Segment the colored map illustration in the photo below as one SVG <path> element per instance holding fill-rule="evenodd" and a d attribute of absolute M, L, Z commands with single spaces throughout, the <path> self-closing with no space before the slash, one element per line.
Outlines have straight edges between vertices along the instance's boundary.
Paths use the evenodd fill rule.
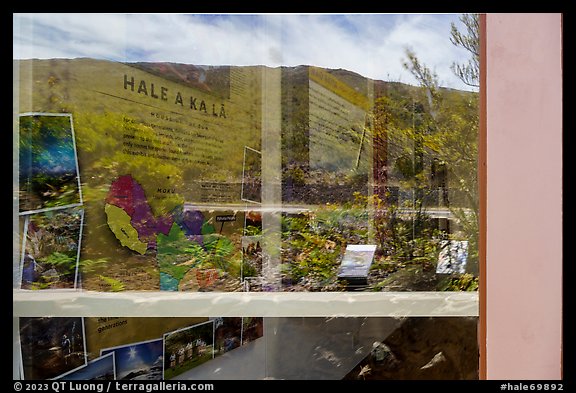
<path fill-rule="evenodd" d="M 112 183 L 107 197 L 105 210 L 107 215 L 110 228 L 122 245 L 127 247 L 143 255 L 149 248 L 154 249 L 156 246 L 156 236 L 160 233 L 168 234 L 173 222 L 172 217 L 155 217 L 149 204 L 142 186 L 129 175 L 123 175 Z"/>
<path fill-rule="evenodd" d="M 195 210 L 184 211 L 182 204 L 168 214 L 155 216 L 145 194 L 143 187 L 130 175 L 122 175 L 112 182 L 106 201 L 105 210 L 108 225 L 122 246 L 126 247 L 139 254 L 155 253 L 160 272 L 160 290 L 176 291 L 181 289 L 183 282 L 196 281 L 200 287 L 210 285 L 226 270 L 229 263 L 228 258 L 235 250 L 234 244 L 225 236 L 217 233 L 214 225 L 207 220 L 202 212 Z"/>

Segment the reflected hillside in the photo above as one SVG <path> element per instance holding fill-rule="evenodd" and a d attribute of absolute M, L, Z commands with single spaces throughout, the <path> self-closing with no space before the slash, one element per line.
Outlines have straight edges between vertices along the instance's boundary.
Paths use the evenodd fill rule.
<path fill-rule="evenodd" d="M 143 290 L 216 291 L 475 290 L 477 283 L 477 206 L 476 175 L 478 94 L 441 88 L 432 97 L 424 88 L 393 82 L 373 80 L 347 70 L 315 67 L 213 66 L 166 63 L 122 63 L 84 58 L 13 61 L 20 75 L 20 113 L 70 114 L 73 124 L 85 219 L 79 262 L 82 288 L 101 291 Z M 376 244 L 375 256 L 362 288 L 353 288 L 337 274 L 346 246 L 352 244 Z M 453 241 L 467 252 L 451 269 L 449 248 Z"/>

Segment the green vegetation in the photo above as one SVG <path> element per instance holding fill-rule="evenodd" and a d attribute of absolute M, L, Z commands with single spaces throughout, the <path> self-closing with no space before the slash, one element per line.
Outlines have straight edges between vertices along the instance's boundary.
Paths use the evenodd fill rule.
<path fill-rule="evenodd" d="M 444 238 L 445 234 L 433 226 L 433 222 L 425 213 L 421 212 L 413 217 L 401 215 L 397 207 L 384 208 L 382 201 L 376 196 L 369 198 L 356 194 L 356 201 L 342 205 L 328 204 L 314 211 L 292 216 L 283 216 L 282 227 L 283 238 L 282 245 L 282 270 L 284 281 L 288 286 L 299 286 L 306 290 L 317 291 L 345 290 L 345 283 L 337 281 L 337 273 L 347 244 L 371 244 L 375 241 L 378 246 L 376 256 L 370 272 L 368 290 L 381 290 L 385 288 L 388 277 L 399 271 L 409 272 L 414 275 L 424 272 L 434 273 L 439 251 L 439 242 Z M 368 223 L 372 218 L 376 224 L 371 229 Z M 411 290 L 405 286 L 400 290 Z"/>
<path fill-rule="evenodd" d="M 104 276 L 102 275 L 98 275 L 99 278 L 108 285 L 109 285 L 110 289 L 108 289 L 112 292 L 117 292 L 124 291 L 125 289 L 125 285 L 120 281 L 113 278 Z"/>
<path fill-rule="evenodd" d="M 284 215 L 282 219 L 282 259 L 284 263 L 282 267 L 282 273 L 287 283 L 301 285 L 307 290 L 326 291 L 341 290 L 345 287 L 337 281 L 337 273 L 346 244 L 360 244 L 368 242 L 369 234 L 368 222 L 369 212 L 364 204 L 355 201 L 341 205 L 329 204 L 320 207 L 312 212 L 308 212 L 297 215 Z"/>
<path fill-rule="evenodd" d="M 201 364 L 212 359 L 212 346 L 209 346 L 203 353 L 198 355 L 192 359 L 188 359 L 182 363 L 180 363 L 174 367 L 166 367 L 164 371 L 164 379 L 168 380 Z"/>
<path fill-rule="evenodd" d="M 168 235 L 158 234 L 157 239 L 157 259 L 160 272 L 167 275 L 165 285 L 170 288 L 168 281 L 175 279 L 175 284 L 181 281 L 190 270 L 194 268 L 202 270 L 209 269 L 217 269 L 221 272 L 227 272 L 239 277 L 240 263 L 240 251 L 236 250 L 231 240 L 222 235 L 214 233 L 214 227 L 210 224 L 204 224 L 201 236 L 196 240 L 187 238 L 178 225 L 174 223 Z"/>
<path fill-rule="evenodd" d="M 377 243 L 377 253 L 369 276 L 370 290 L 384 290 L 394 282 L 394 290 L 476 290 L 478 286 L 477 270 L 478 260 L 478 211 L 477 170 L 479 110 L 477 93 L 452 90 L 440 87 L 437 76 L 419 60 L 416 54 L 407 49 L 404 65 L 420 83 L 418 87 L 390 83 L 383 87 L 375 82 L 376 95 L 371 120 L 374 145 L 374 163 L 382 165 L 374 171 L 378 192 L 373 194 L 366 178 L 354 178 L 353 174 L 335 175 L 314 171 L 307 167 L 308 156 L 293 147 L 308 146 L 308 123 L 298 115 L 298 108 L 309 104 L 304 90 L 294 89 L 284 95 L 285 105 L 293 108 L 284 119 L 283 147 L 292 153 L 283 160 L 284 199 L 313 203 L 334 202 L 310 213 L 284 218 L 282 256 L 285 281 L 300 284 L 309 290 L 335 290 L 337 269 L 346 244 Z M 451 42 L 468 50 L 472 57 L 467 64 L 453 64 L 452 69 L 467 85 L 478 86 L 478 15 L 462 15 L 467 31 L 463 34 L 453 25 Z M 436 275 L 435 270 L 441 240 L 468 240 L 467 274 Z M 449 218 L 443 222 L 434 218 L 431 212 L 440 212 Z M 347 75 L 347 82 L 353 85 L 354 75 Z M 420 283 L 417 276 L 423 276 Z"/>
<path fill-rule="evenodd" d="M 469 273 L 464 274 L 457 277 L 451 277 L 445 280 L 439 288 L 439 290 L 448 291 L 478 291 L 478 278 Z"/>
<path fill-rule="evenodd" d="M 477 271 L 478 259 L 479 207 L 478 181 L 479 97 L 477 93 L 466 93 L 441 89 L 436 74 L 419 61 L 414 51 L 406 50 L 407 59 L 404 63 L 405 68 L 411 72 L 418 81 L 420 86 L 419 94 L 423 109 L 423 122 L 426 126 L 421 132 L 412 135 L 412 139 L 445 171 L 446 186 L 458 192 L 451 203 L 447 204 L 455 218 L 460 230 L 450 236 L 451 238 L 468 240 L 469 244 L 468 263 Z M 450 40 L 455 45 L 463 48 L 469 52 L 470 58 L 465 64 L 453 63 L 451 69 L 468 86 L 479 87 L 479 14 L 464 14 L 460 18 L 466 28 L 466 32 L 460 32 L 453 23 Z M 468 274 L 460 277 L 450 278 L 450 285 L 445 285 L 445 289 L 474 290 L 478 287 L 477 277 Z"/>
<path fill-rule="evenodd" d="M 24 259 L 23 288 L 34 289 L 61 288 L 74 288 L 77 268 L 78 244 L 80 231 L 81 215 L 77 209 L 67 211 L 55 210 L 33 215 L 29 220 L 26 233 L 26 255 Z"/>

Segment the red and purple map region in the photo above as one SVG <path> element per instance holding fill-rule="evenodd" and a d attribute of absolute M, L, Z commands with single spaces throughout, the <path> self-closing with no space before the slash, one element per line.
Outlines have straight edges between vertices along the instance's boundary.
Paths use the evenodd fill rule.
<path fill-rule="evenodd" d="M 146 243 L 146 249 L 156 249 L 156 238 L 158 234 L 168 235 L 174 220 L 170 215 L 155 217 L 149 204 L 142 186 L 129 175 L 122 175 L 112 183 L 106 201 L 109 226 L 122 243 L 138 252 L 143 253 L 141 243 Z M 126 215 L 116 209 L 109 208 L 108 205 L 114 206 L 122 210 Z M 139 246 L 130 247 L 130 244 L 138 244 Z M 137 239 L 133 238 L 135 229 Z"/>
<path fill-rule="evenodd" d="M 231 241 L 223 235 L 217 233 L 213 224 L 208 221 L 202 212 L 195 210 L 185 210 L 183 204 L 166 214 L 155 216 L 149 204 L 142 186 L 130 175 L 123 175 L 113 181 L 106 199 L 105 209 L 108 226 L 122 245 L 140 254 L 151 252 L 155 254 L 160 272 L 160 290 L 179 291 L 182 282 L 187 283 L 194 281 L 194 277 L 203 273 L 197 270 L 204 265 L 215 277 L 219 276 L 218 269 L 226 264 L 224 260 L 234 252 L 235 248 Z"/>

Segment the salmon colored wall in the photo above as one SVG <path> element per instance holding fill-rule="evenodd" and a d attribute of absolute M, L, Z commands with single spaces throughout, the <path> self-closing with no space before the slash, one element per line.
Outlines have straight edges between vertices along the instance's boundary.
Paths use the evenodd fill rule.
<path fill-rule="evenodd" d="M 486 371 L 488 379 L 561 379 L 562 309 L 562 126 L 561 14 L 486 14 L 486 61 L 487 193 L 486 272 Z"/>

